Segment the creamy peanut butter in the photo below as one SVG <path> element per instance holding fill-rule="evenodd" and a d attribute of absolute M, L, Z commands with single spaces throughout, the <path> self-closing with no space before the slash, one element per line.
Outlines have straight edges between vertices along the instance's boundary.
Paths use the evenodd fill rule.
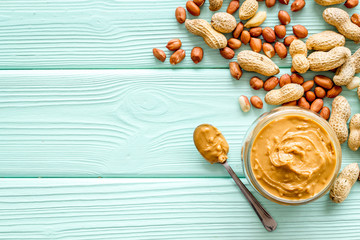
<path fill-rule="evenodd" d="M 209 124 L 202 124 L 197 127 L 194 132 L 193 137 L 194 142 L 196 147 L 203 157 L 212 164 L 215 163 L 223 163 L 228 159 L 227 154 L 229 150 L 229 146 L 226 140 L 220 131 L 215 127 Z"/>
<path fill-rule="evenodd" d="M 268 192 L 275 196 L 290 200 L 298 200 L 310 198 L 325 188 L 331 180 L 335 171 L 337 158 L 335 148 L 328 132 L 320 125 L 313 120 L 307 117 L 290 115 L 281 117 L 270 122 L 262 128 L 254 140 L 251 152 L 251 166 L 255 177 L 259 184 Z"/>

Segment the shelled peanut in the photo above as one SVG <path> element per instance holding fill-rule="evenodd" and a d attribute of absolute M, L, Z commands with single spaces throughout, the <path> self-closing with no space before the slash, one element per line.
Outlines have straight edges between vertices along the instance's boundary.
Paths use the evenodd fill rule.
<path fill-rule="evenodd" d="M 191 52 L 191 58 L 195 64 L 197 64 L 202 61 L 203 57 L 203 49 L 200 47 L 194 47 Z"/>
<path fill-rule="evenodd" d="M 292 3 L 291 7 L 291 11 L 295 12 L 299 11 L 304 8 L 306 4 L 305 0 L 296 0 Z"/>
<path fill-rule="evenodd" d="M 227 13 L 232 14 L 234 13 L 239 9 L 240 5 L 240 4 L 238 0 L 231 0 L 228 6 L 226 11 Z"/>
<path fill-rule="evenodd" d="M 195 4 L 195 2 L 190 0 L 191 1 L 187 1 L 186 4 L 186 8 L 189 13 L 194 16 L 199 16 L 201 11 L 198 5 Z"/>

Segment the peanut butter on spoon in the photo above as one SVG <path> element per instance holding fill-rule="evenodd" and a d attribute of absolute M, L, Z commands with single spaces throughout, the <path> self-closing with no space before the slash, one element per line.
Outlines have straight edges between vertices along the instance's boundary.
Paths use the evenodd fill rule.
<path fill-rule="evenodd" d="M 231 176 L 242 192 L 258 216 L 260 220 L 264 226 L 266 230 L 270 231 L 274 231 L 277 227 L 277 223 L 265 209 L 261 205 L 251 193 L 240 180 L 232 169 L 227 162 L 228 156 L 229 146 L 226 140 L 220 131 L 215 127 L 209 124 L 200 124 L 195 130 L 193 136 L 194 143 L 197 149 L 200 153 L 206 160 L 212 164 L 215 163 L 219 163 L 223 165 Z"/>
<path fill-rule="evenodd" d="M 217 163 L 223 163 L 228 159 L 227 155 L 229 150 L 229 146 L 226 140 L 220 131 L 215 127 L 209 124 L 202 124 L 197 127 L 194 132 L 193 137 L 195 145 L 197 149 L 204 158 L 212 164 Z"/>

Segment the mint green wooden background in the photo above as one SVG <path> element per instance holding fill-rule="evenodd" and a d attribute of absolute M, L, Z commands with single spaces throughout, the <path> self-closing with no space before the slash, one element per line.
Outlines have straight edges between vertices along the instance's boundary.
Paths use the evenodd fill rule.
<path fill-rule="evenodd" d="M 247 81 L 255 74 L 245 73 L 240 81 L 232 80 L 228 70 L 228 61 L 220 57 L 218 51 L 209 49 L 200 38 L 189 34 L 173 17 L 176 6 L 185 5 L 185 1 L 65 0 L 1 0 L 0 8 L 0 176 L 4 177 L 0 182 L 0 239 L 271 239 L 358 239 L 360 232 L 360 188 L 357 182 L 349 198 L 342 204 L 331 203 L 327 196 L 311 204 L 294 207 L 276 205 L 254 193 L 279 223 L 278 229 L 272 233 L 266 232 L 249 206 L 225 171 L 221 166 L 208 164 L 200 157 L 192 143 L 192 131 L 200 123 L 209 122 L 220 128 L 230 143 L 230 164 L 245 182 L 240 160 L 241 141 L 248 127 L 261 113 L 271 109 L 268 105 L 262 110 L 253 110 L 245 114 L 239 108 L 237 101 L 239 95 L 258 95 L 263 98 L 266 92 L 251 90 Z M 292 15 L 293 22 L 286 28 L 290 34 L 293 23 L 308 26 L 310 35 L 333 27 L 324 23 L 321 16 L 323 8 L 308 0 L 305 9 Z M 187 53 L 186 60 L 174 67 L 167 63 L 159 63 L 152 55 L 152 47 L 165 48 L 166 42 L 175 37 L 180 38 Z M 268 18 L 263 26 L 278 25 L 277 12 L 281 9 L 289 11 L 290 7 L 278 4 L 268 11 Z M 203 62 L 194 66 L 189 56 L 193 46 L 203 46 L 205 54 Z M 351 151 L 343 144 L 343 166 L 359 160 L 359 153 Z M 342 94 L 349 99 L 353 113 L 360 112 L 359 102 L 354 91 L 345 90 Z M 281 74 L 289 73 L 291 58 L 280 60 L 277 56 L 273 59 L 281 68 Z M 210 20 L 211 14 L 206 3 L 200 17 Z M 353 52 L 358 48 L 353 42 L 346 42 Z M 316 74 L 306 73 L 305 78 L 310 79 Z M 358 7 L 347 12 L 360 12 Z M 225 0 L 223 12 L 230 0 Z M 262 1 L 260 9 L 265 9 Z M 244 45 L 241 50 L 250 48 Z"/>

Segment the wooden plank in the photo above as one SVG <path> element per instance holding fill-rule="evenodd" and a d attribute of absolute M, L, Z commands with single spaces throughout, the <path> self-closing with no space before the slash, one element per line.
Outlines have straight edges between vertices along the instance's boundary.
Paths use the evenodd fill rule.
<path fill-rule="evenodd" d="M 237 100 L 240 95 L 257 95 L 263 98 L 266 92 L 262 90 L 256 91 L 249 88 L 248 81 L 253 74 L 245 73 L 240 81 L 233 80 L 226 69 L 205 70 L 197 69 L 177 70 L 115 70 L 1 71 L 0 80 L 0 176 L 7 177 L 83 177 L 87 176 L 118 177 L 213 177 L 228 176 L 221 166 L 212 166 L 202 159 L 193 145 L 192 132 L 197 125 L 207 122 L 219 127 L 229 141 L 230 147 L 229 161 L 239 175 L 243 176 L 240 158 L 242 140 L 250 124 L 262 113 L 273 107 L 265 105 L 263 110 L 253 109 L 247 113 L 241 112 Z M 360 112 L 356 91 L 344 90 L 343 95 L 349 99 L 353 113 Z M 343 163 L 347 164 L 357 159 L 358 153 L 350 151 L 345 143 L 343 149 Z M 309 80 L 315 74 L 309 73 L 304 77 Z M 282 69 L 282 74 L 290 71 Z M 325 103 L 330 107 L 330 100 Z"/>
<path fill-rule="evenodd" d="M 165 1 L 157 2 L 146 0 L 139 0 L 132 4 L 127 1 L 109 0 L 88 1 L 82 0 L 55 0 L 51 1 L 41 0 L 24 1 L 20 0 L 1 0 L 0 5 L 0 69 L 47 69 L 120 68 L 227 68 L 229 61 L 222 58 L 217 51 L 209 48 L 205 45 L 200 37 L 189 34 L 183 25 L 178 24 L 173 16 L 176 7 L 185 5 L 185 1 Z M 292 24 L 302 24 L 308 28 L 310 35 L 328 29 L 335 29 L 323 21 L 321 13 L 325 8 L 316 4 L 312 1 L 308 1 L 305 10 L 293 14 L 288 6 L 277 4 L 272 9 L 266 9 L 264 2 L 260 2 L 260 9 L 268 11 L 268 18 L 263 25 L 272 27 L 279 24 L 277 14 L 280 9 L 289 11 L 293 20 L 287 27 L 288 35 L 292 34 Z M 152 55 L 152 48 L 156 47 L 164 49 L 167 41 L 173 38 L 180 38 L 187 53 L 186 59 L 180 64 L 174 67 L 167 63 L 159 63 Z M 190 58 L 190 51 L 195 46 L 204 47 L 205 55 L 203 62 L 197 65 L 193 64 Z M 201 18 L 210 20 L 213 13 L 208 8 L 208 1 L 202 8 Z M 291 59 L 281 60 L 276 56 L 273 60 L 281 67 L 289 67 Z M 358 47 L 353 43 L 349 42 L 348 46 L 354 51 Z M 346 10 L 350 13 L 358 12 L 360 7 Z M 221 12 L 226 10 L 228 0 L 225 2 Z M 243 47 L 239 50 L 249 49 L 248 45 Z M 239 20 L 237 11 L 234 15 Z M 169 57 L 171 52 L 166 51 Z"/>
<path fill-rule="evenodd" d="M 255 193 L 257 198 L 279 223 L 276 232 L 269 233 L 263 228 L 255 214 L 231 179 L 201 179 L 2 179 L 0 186 L 0 234 L 2 239 L 57 239 L 61 240 L 100 239 L 279 239 L 356 239 L 360 233 L 358 225 L 360 218 L 358 203 L 360 199 L 360 190 L 358 182 L 354 187 L 348 199 L 342 204 L 335 204 L 330 201 L 327 195 L 315 202 L 307 205 L 292 207 L 278 205 L 267 200 Z"/>

